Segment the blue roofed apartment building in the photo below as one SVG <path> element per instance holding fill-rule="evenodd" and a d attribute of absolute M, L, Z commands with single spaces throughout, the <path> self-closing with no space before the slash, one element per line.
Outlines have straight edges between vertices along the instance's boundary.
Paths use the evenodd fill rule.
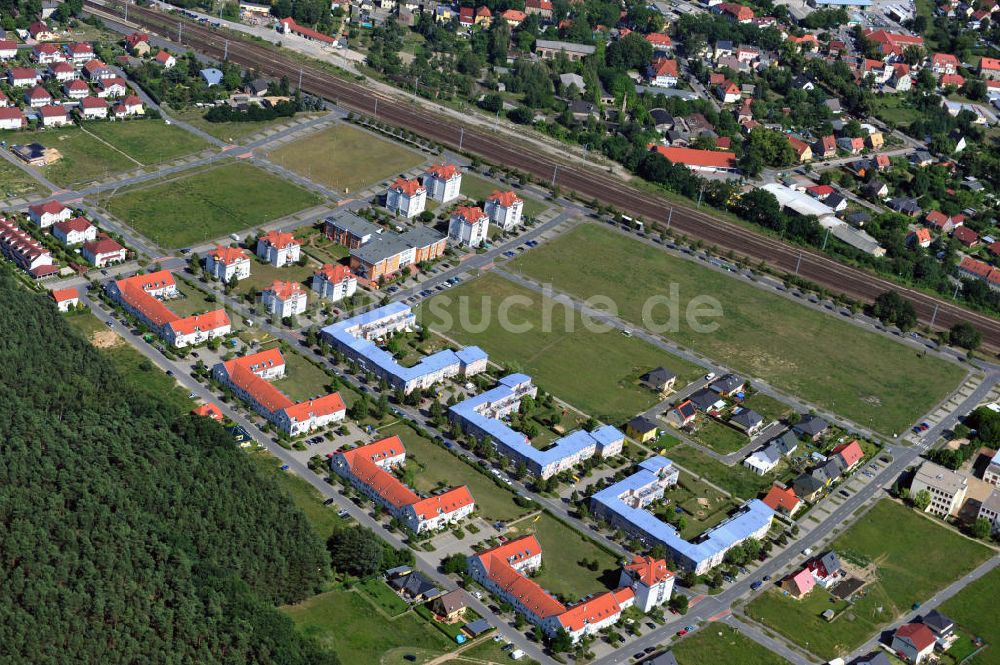
<path fill-rule="evenodd" d="M 449 420 L 458 423 L 467 435 L 492 440 L 498 452 L 516 464 L 523 462 L 530 474 L 545 480 L 595 455 L 610 457 L 621 452 L 625 435 L 614 427 L 605 424 L 591 432 L 577 430 L 555 441 L 544 449 L 535 449 L 525 435 L 512 429 L 502 419 L 519 410 L 521 399 L 526 396 L 534 397 L 538 391 L 528 375 L 516 373 L 501 378 L 496 387 L 452 406 L 449 411 Z"/>
<path fill-rule="evenodd" d="M 660 520 L 646 508 L 654 502 L 662 499 L 666 489 L 678 482 L 678 470 L 669 459 L 661 456 L 655 456 L 640 463 L 637 471 L 628 477 L 594 494 L 591 498 L 592 514 L 651 546 L 660 543 L 666 548 L 677 565 L 701 575 L 722 562 L 727 551 L 751 538 L 763 538 L 770 528 L 774 511 L 758 499 L 749 500 L 729 518 L 692 541 L 685 541 L 674 527 Z"/>
<path fill-rule="evenodd" d="M 397 301 L 321 329 L 321 337 L 350 360 L 358 364 L 362 371 L 372 371 L 380 380 L 385 379 L 392 389 L 401 389 L 406 393 L 427 388 L 440 381 L 455 376 L 470 377 L 485 370 L 487 366 L 487 353 L 477 346 L 468 346 L 456 351 L 442 350 L 424 358 L 411 367 L 404 367 L 387 351 L 379 347 L 371 340 L 378 340 L 398 332 L 413 330 L 416 325 L 416 318 L 408 305 Z"/>

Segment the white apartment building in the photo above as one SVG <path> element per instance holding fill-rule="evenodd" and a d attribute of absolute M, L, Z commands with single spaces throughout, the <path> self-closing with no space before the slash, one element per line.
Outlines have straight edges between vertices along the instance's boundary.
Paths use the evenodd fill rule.
<path fill-rule="evenodd" d="M 503 231 L 509 231 L 521 223 L 523 208 L 523 201 L 512 191 L 503 192 L 495 191 L 486 199 L 485 211 L 491 222 Z"/>
<path fill-rule="evenodd" d="M 390 187 L 387 193 L 386 206 L 392 212 L 407 218 L 412 218 L 422 213 L 426 206 L 427 190 L 417 179 L 409 180 L 399 178 Z"/>
<path fill-rule="evenodd" d="M 920 491 L 927 490 L 932 500 L 925 511 L 941 517 L 946 517 L 957 514 L 965 499 L 968 485 L 968 479 L 961 474 L 929 461 L 924 461 L 917 470 L 910 488 L 910 497 L 915 497 Z"/>
<path fill-rule="evenodd" d="M 462 172 L 453 164 L 432 164 L 425 172 L 424 185 L 430 197 L 434 200 L 446 203 L 458 198 L 460 194 Z"/>
<path fill-rule="evenodd" d="M 459 243 L 472 248 L 479 247 L 487 238 L 489 220 L 481 208 L 477 206 L 460 206 L 453 212 L 449 226 L 449 238 Z"/>
<path fill-rule="evenodd" d="M 301 242 L 295 239 L 293 234 L 276 231 L 271 231 L 259 237 L 256 249 L 257 256 L 274 266 L 279 268 L 289 264 L 294 264 L 300 260 L 301 252 Z"/>
<path fill-rule="evenodd" d="M 308 297 L 304 288 L 298 282 L 276 281 L 270 286 L 262 291 L 262 303 L 267 312 L 280 318 L 298 316 L 306 311 Z"/>
<path fill-rule="evenodd" d="M 245 251 L 241 248 L 226 247 L 219 244 L 206 258 L 206 272 L 214 278 L 227 283 L 234 279 L 239 280 L 249 278 L 250 274 L 251 262 Z"/>
<path fill-rule="evenodd" d="M 312 290 L 316 292 L 321 299 L 336 302 L 353 295 L 357 289 L 357 279 L 350 270 L 348 266 L 337 264 L 327 264 L 314 273 L 311 284 Z"/>

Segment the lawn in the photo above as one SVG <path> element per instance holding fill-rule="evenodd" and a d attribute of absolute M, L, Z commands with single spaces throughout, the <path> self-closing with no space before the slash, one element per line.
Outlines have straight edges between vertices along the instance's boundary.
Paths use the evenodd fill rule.
<path fill-rule="evenodd" d="M 889 435 L 901 431 L 936 404 L 961 381 L 964 373 L 959 366 L 931 357 L 923 357 L 911 348 L 712 270 L 675 257 L 659 249 L 600 226 L 586 224 L 512 261 L 513 268 L 582 299 L 598 294 L 612 298 L 622 318 L 644 325 L 674 329 L 666 334 L 679 343 L 712 358 L 722 360 L 742 373 L 762 378 L 774 386 Z M 703 321 L 719 324 L 714 332 L 698 332 L 687 324 L 669 325 L 664 305 L 652 309 L 652 323 L 642 314 L 651 297 L 668 298 L 675 289 L 681 316 L 694 297 L 716 298 L 724 315 Z"/>
<path fill-rule="evenodd" d="M 620 567 L 617 557 L 610 554 L 584 535 L 567 526 L 548 514 L 541 514 L 535 522 L 534 518 L 519 523 L 511 529 L 518 535 L 534 533 L 542 548 L 542 570 L 533 578 L 547 591 L 569 602 L 574 602 L 588 595 L 605 591 L 616 586 L 619 577 Z M 599 565 L 594 572 L 580 562 L 596 560 Z"/>
<path fill-rule="evenodd" d="M 691 540 L 726 519 L 731 511 L 738 507 L 738 503 L 707 484 L 684 472 L 679 478 L 678 484 L 667 492 L 665 497 L 669 502 L 661 509 L 654 512 L 662 519 L 669 513 L 676 515 L 675 508 L 681 508 L 686 524 L 679 534 L 686 540 Z"/>
<path fill-rule="evenodd" d="M 874 115 L 887 123 L 891 123 L 897 126 L 904 126 L 908 125 L 920 117 L 920 113 L 917 109 L 905 104 L 905 95 L 884 95 L 873 100 L 872 107 Z"/>
<path fill-rule="evenodd" d="M 184 121 L 216 138 L 229 143 L 247 143 L 258 134 L 275 127 L 279 127 L 293 120 L 289 118 L 279 118 L 274 120 L 255 122 L 234 122 L 214 123 L 204 120 L 205 110 L 195 109 L 180 111 L 171 109 L 167 112 L 172 116 Z M 310 118 L 319 114 L 298 114 L 296 118 Z"/>
<path fill-rule="evenodd" d="M 1000 665 L 1000 622 L 996 619 L 997 607 L 997 598 L 1000 598 L 1000 569 L 995 569 L 982 578 L 971 584 L 941 606 L 940 610 L 964 629 L 981 638 L 990 646 L 970 662 L 974 665 Z"/>
<path fill-rule="evenodd" d="M 398 144 L 383 139 L 351 125 L 341 124 L 316 132 L 275 149 L 267 155 L 269 160 L 323 185 L 346 192 L 354 192 L 421 165 L 426 160 L 422 155 Z"/>
<path fill-rule="evenodd" d="M 164 180 L 157 180 L 122 191 L 109 199 L 108 209 L 117 217 L 164 247 L 175 248 L 200 243 L 266 223 L 320 203 L 319 197 L 291 183 L 246 162 L 225 162 L 220 165 L 181 173 Z"/>
<path fill-rule="evenodd" d="M 679 642 L 672 650 L 680 665 L 716 665 L 724 663 L 739 663 L 743 665 L 785 665 L 787 661 L 725 624 L 713 624 Z"/>
<path fill-rule="evenodd" d="M 493 480 L 464 462 L 429 439 L 419 436 L 411 426 L 404 422 L 397 422 L 379 430 L 379 435 L 384 437 L 399 435 L 407 451 L 407 467 L 415 467 L 413 485 L 417 491 L 427 493 L 440 487 L 467 485 L 476 503 L 477 511 L 488 521 L 509 521 L 523 514 L 525 510 L 517 506 L 513 500 L 513 493 L 497 486 Z"/>
<path fill-rule="evenodd" d="M 510 190 L 509 186 L 499 184 L 477 176 L 465 173 L 462 178 L 461 194 L 476 201 L 483 201 L 493 192 L 498 190 L 503 191 Z M 528 217 L 535 218 L 543 212 L 548 209 L 548 205 L 536 199 L 518 194 L 524 202 L 522 214 Z"/>
<path fill-rule="evenodd" d="M 143 392 L 155 397 L 159 401 L 168 405 L 179 415 L 189 412 L 195 405 L 187 396 L 188 392 L 175 381 L 151 362 L 130 344 L 113 333 L 91 312 L 67 316 L 67 321 L 92 343 L 96 335 L 103 336 L 115 335 L 116 341 L 109 347 L 104 340 L 98 345 L 101 353 L 108 357 L 125 379 L 133 384 L 138 392 Z"/>
<path fill-rule="evenodd" d="M 299 476 L 280 469 L 282 462 L 266 451 L 258 450 L 249 453 L 250 460 L 260 476 L 272 477 L 307 519 L 317 533 L 325 542 L 337 527 L 347 524 L 346 520 L 337 516 L 336 506 L 323 506 L 324 498 L 317 489 Z"/>
<path fill-rule="evenodd" d="M 381 577 L 375 577 L 359 583 L 356 587 L 360 590 L 367 596 L 369 600 L 387 614 L 394 617 L 400 615 L 408 609 L 409 605 L 390 588 Z"/>
<path fill-rule="evenodd" d="M 100 142 L 76 127 L 67 128 L 51 129 L 31 134 L 31 142 L 39 143 L 46 147 L 58 149 L 62 155 L 61 159 L 53 164 L 40 168 L 41 174 L 59 186 L 69 186 L 103 179 L 141 166 L 126 155 Z M 11 133 L 5 133 L 1 136 L 10 143 L 18 143 L 26 137 Z"/>
<path fill-rule="evenodd" d="M 433 656 L 450 650 L 453 646 L 444 635 L 410 611 L 391 620 L 377 614 L 378 610 L 366 597 L 356 592 L 336 590 L 315 596 L 297 605 L 282 608 L 301 631 L 337 653 L 342 665 L 370 665 L 380 662 L 384 653 L 404 648 L 418 657 L 415 662 L 424 662 Z"/>
<path fill-rule="evenodd" d="M 703 445 L 723 455 L 735 452 L 748 444 L 750 440 L 747 436 L 731 427 L 708 417 L 702 417 L 698 425 L 697 431 L 692 434 L 693 438 Z"/>
<path fill-rule="evenodd" d="M 331 380 L 326 371 L 296 352 L 282 348 L 281 351 L 286 363 L 285 377 L 273 382 L 276 387 L 292 400 L 297 402 L 328 394 Z"/>
<path fill-rule="evenodd" d="M 165 302 L 169 309 L 178 315 L 184 317 L 218 309 L 224 305 L 216 300 L 210 300 L 206 293 L 181 279 L 177 279 L 177 289 L 182 296 Z"/>
<path fill-rule="evenodd" d="M 743 401 L 743 406 L 754 410 L 764 417 L 765 423 L 783 418 L 791 413 L 792 409 L 786 404 L 768 395 L 761 393 L 757 393 Z"/>
<path fill-rule="evenodd" d="M 251 274 L 249 278 L 239 281 L 233 292 L 239 296 L 248 292 L 252 292 L 258 295 L 264 288 L 269 287 L 275 280 L 297 282 L 307 287 L 312 275 L 319 266 L 309 261 L 304 267 L 293 263 L 280 268 L 253 258 L 251 268 Z M 309 290 L 309 295 L 315 295 Z"/>
<path fill-rule="evenodd" d="M 666 455 L 684 469 L 701 477 L 743 499 L 754 498 L 771 487 L 774 478 L 773 474 L 758 476 L 742 465 L 727 466 L 697 450 L 686 445 L 679 445 L 669 449 Z"/>
<path fill-rule="evenodd" d="M 85 130 L 144 165 L 158 164 L 201 151 L 210 146 L 204 139 L 175 125 L 169 125 L 159 120 L 152 120 L 108 123 L 93 123 L 85 125 Z"/>
<path fill-rule="evenodd" d="M 42 195 L 48 193 L 47 189 L 43 188 L 38 182 L 24 171 L 5 160 L 0 160 L 0 193 L 0 197 L 5 198 L 27 197 L 33 195 Z"/>
<path fill-rule="evenodd" d="M 982 545 L 956 534 L 910 509 L 890 500 L 883 500 L 832 543 L 830 547 L 848 561 L 871 562 L 875 564 L 877 579 L 865 589 L 861 596 L 851 607 L 819 588 L 799 602 L 774 591 L 762 595 L 747 607 L 747 612 L 753 618 L 823 658 L 831 658 L 852 650 L 915 603 L 925 601 L 940 589 L 970 571 L 989 556 L 990 551 Z M 839 616 L 829 623 L 819 615 L 831 607 Z"/>
<path fill-rule="evenodd" d="M 420 306 L 419 317 L 434 330 L 462 344 L 476 344 L 484 348 L 495 362 L 509 364 L 533 377 L 536 384 L 587 413 L 609 422 L 620 422 L 657 403 L 657 396 L 638 384 L 638 377 L 653 367 L 664 366 L 677 374 L 682 384 L 695 377 L 701 370 L 634 337 L 625 337 L 616 331 L 601 333 L 585 329 L 579 313 L 495 275 L 488 274 L 434 297 Z M 498 312 L 504 312 L 510 325 L 504 325 L 498 318 Z"/>

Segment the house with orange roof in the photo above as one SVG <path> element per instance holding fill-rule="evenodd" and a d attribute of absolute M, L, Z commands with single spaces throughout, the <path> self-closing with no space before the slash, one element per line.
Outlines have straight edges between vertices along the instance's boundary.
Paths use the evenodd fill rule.
<path fill-rule="evenodd" d="M 1000 79 L 1000 59 L 994 58 L 982 57 L 979 62 L 978 69 L 980 76 L 985 79 L 992 80 L 996 80 Z"/>
<path fill-rule="evenodd" d="M 394 435 L 369 444 L 335 453 L 330 462 L 331 470 L 383 507 L 394 517 L 402 521 L 414 533 L 430 532 L 453 525 L 474 512 L 475 503 L 467 486 L 460 486 L 422 498 L 395 476 L 392 472 L 403 467 L 406 460 L 406 449 L 399 436 Z"/>
<path fill-rule="evenodd" d="M 958 74 L 946 74 L 941 76 L 939 81 L 940 87 L 944 88 L 950 86 L 957 88 L 963 86 L 965 82 L 965 78 Z"/>
<path fill-rule="evenodd" d="M 740 100 L 741 96 L 741 92 L 740 87 L 733 82 L 728 80 L 724 80 L 716 86 L 715 91 L 718 98 L 725 104 L 734 103 Z"/>
<path fill-rule="evenodd" d="M 501 14 L 501 17 L 511 28 L 515 28 L 521 24 L 527 17 L 526 13 L 520 10 L 512 9 L 508 9 Z"/>
<path fill-rule="evenodd" d="M 733 152 L 709 150 L 702 150 L 690 148 L 657 145 L 649 147 L 672 163 L 683 165 L 694 171 L 713 172 L 734 172 L 736 168 L 736 156 Z"/>
<path fill-rule="evenodd" d="M 221 362 L 214 366 L 212 372 L 215 379 L 232 389 L 233 393 L 288 436 L 298 436 L 343 420 L 346 415 L 346 407 L 339 393 L 334 392 L 318 398 L 306 400 L 296 404 L 273 385 L 271 381 L 282 378 L 285 374 L 286 364 L 279 348 L 272 348 L 258 353 Z"/>
<path fill-rule="evenodd" d="M 676 86 L 678 81 L 678 64 L 676 59 L 670 59 L 661 57 L 654 60 L 647 69 L 647 78 L 651 86 L 668 88 L 672 88 Z"/>
<path fill-rule="evenodd" d="M 657 32 L 655 33 L 650 33 L 644 36 L 647 42 L 648 42 L 654 47 L 654 51 L 658 51 L 665 52 L 671 50 L 673 45 L 670 36 L 664 33 Z"/>
<path fill-rule="evenodd" d="M 844 471 L 846 472 L 853 468 L 864 459 L 864 451 L 857 440 L 852 441 L 838 445 L 832 449 L 831 456 L 839 457 L 843 463 Z"/>
<path fill-rule="evenodd" d="M 956 270 L 959 277 L 965 279 L 972 279 L 982 281 L 988 285 L 993 291 L 1000 291 L 1000 269 L 966 255 L 961 261 Z"/>
<path fill-rule="evenodd" d="M 312 290 L 316 292 L 321 299 L 336 302 L 353 295 L 357 289 L 357 279 L 353 274 L 348 266 L 340 264 L 325 264 L 313 274 L 311 285 Z"/>
<path fill-rule="evenodd" d="M 308 298 L 306 291 L 301 284 L 297 282 L 276 280 L 269 286 L 262 291 L 261 295 L 263 308 L 271 315 L 282 319 L 303 314 L 306 309 Z"/>
<path fill-rule="evenodd" d="M 443 203 L 447 203 L 459 197 L 461 184 L 462 174 L 457 165 L 441 163 L 442 164 L 433 164 L 425 170 L 423 185 L 427 191 L 427 195 L 432 199 Z"/>
<path fill-rule="evenodd" d="M 750 23 L 753 19 L 755 15 L 753 10 L 749 7 L 733 3 L 724 2 L 718 5 L 718 11 L 732 21 L 740 23 Z"/>
<path fill-rule="evenodd" d="M 763 500 L 763 503 L 776 512 L 784 514 L 790 517 L 802 506 L 801 501 L 792 489 L 780 486 L 775 483 Z"/>
<path fill-rule="evenodd" d="M 886 58 L 894 57 L 901 58 L 907 48 L 912 47 L 923 48 L 924 43 L 922 38 L 918 36 L 894 33 L 881 29 L 877 30 L 871 29 L 864 30 L 864 35 L 868 40 L 877 43 L 881 54 Z"/>
<path fill-rule="evenodd" d="M 916 246 L 927 249 L 929 247 L 933 239 L 930 230 L 924 227 L 920 227 L 908 233 L 907 238 L 907 243 Z"/>
<path fill-rule="evenodd" d="M 165 50 L 161 50 L 154 56 L 153 60 L 166 69 L 173 68 L 176 64 L 176 58 Z"/>
<path fill-rule="evenodd" d="M 493 17 L 492 13 L 488 7 L 484 5 L 477 8 L 475 13 L 474 24 L 482 27 L 487 30 L 492 24 Z"/>
<path fill-rule="evenodd" d="M 224 418 L 222 411 L 216 404 L 209 402 L 194 408 L 191 413 L 195 415 L 209 418 L 218 422 L 222 422 Z"/>
<path fill-rule="evenodd" d="M 79 294 L 76 288 L 67 288 L 65 289 L 56 289 L 51 292 L 51 296 L 55 302 L 60 312 L 67 312 L 76 307 L 79 303 Z"/>
<path fill-rule="evenodd" d="M 449 238 L 461 245 L 465 245 L 474 249 L 487 240 L 488 223 L 489 219 L 483 210 L 477 206 L 460 206 L 453 211 L 449 225 Z"/>
<path fill-rule="evenodd" d="M 301 242 L 295 238 L 292 233 L 282 232 L 273 230 L 258 237 L 256 249 L 257 256 L 274 266 L 279 268 L 289 264 L 299 262 L 301 254 Z"/>
<path fill-rule="evenodd" d="M 663 594 L 660 590 L 669 587 L 672 591 L 673 577 L 663 561 L 636 559 L 623 570 L 621 585 L 614 590 L 590 596 L 571 606 L 566 606 L 528 576 L 542 567 L 542 547 L 534 535 L 526 535 L 467 558 L 467 571 L 470 576 L 496 596 L 511 604 L 518 613 L 550 635 L 565 631 L 574 643 L 585 636 L 594 634 L 617 623 L 625 610 L 637 604 L 636 587 L 644 590 L 648 581 L 657 589 L 646 594 L 644 598 L 651 608 L 669 599 L 669 593 Z"/>
<path fill-rule="evenodd" d="M 218 244 L 213 251 L 207 255 L 205 271 L 214 278 L 225 283 L 229 283 L 235 280 L 242 280 L 250 277 L 251 262 L 245 250 L 239 247 L 228 247 Z"/>
<path fill-rule="evenodd" d="M 812 160 L 813 156 L 811 147 L 805 142 L 792 136 L 788 135 L 788 140 L 792 147 L 795 151 L 799 162 L 801 163 Z"/>
<path fill-rule="evenodd" d="M 92 241 L 84 243 L 82 247 L 82 256 L 88 261 L 96 267 L 100 268 L 125 261 L 127 254 L 127 249 L 110 237 L 100 237 Z"/>
<path fill-rule="evenodd" d="M 491 192 L 485 203 L 485 212 L 491 222 L 497 227 L 504 231 L 508 231 L 520 225 L 523 211 L 523 200 L 513 191 L 498 191 Z"/>
<path fill-rule="evenodd" d="M 386 200 L 386 207 L 395 214 L 400 215 L 408 219 L 412 218 L 423 212 L 426 206 L 427 189 L 416 179 L 397 178 L 388 190 Z"/>
<path fill-rule="evenodd" d="M 958 59 L 955 55 L 943 53 L 934 53 L 931 59 L 931 65 L 933 73 L 938 76 L 949 74 L 956 74 L 960 63 Z"/>
<path fill-rule="evenodd" d="M 551 0 L 525 0 L 525 11 L 527 15 L 538 14 L 543 20 L 551 20 L 553 12 L 553 6 Z"/>
<path fill-rule="evenodd" d="M 630 563 L 624 565 L 619 580 L 618 586 L 631 588 L 635 596 L 635 604 L 644 613 L 667 602 L 672 594 L 675 576 L 673 572 L 668 569 L 665 559 L 657 559 L 647 555 L 635 555 Z"/>
<path fill-rule="evenodd" d="M 178 296 L 176 283 L 170 271 L 162 270 L 153 273 L 141 274 L 107 283 L 105 288 L 112 299 L 154 331 L 174 348 L 181 348 L 202 343 L 212 339 L 228 335 L 231 331 L 231 321 L 223 308 L 198 315 L 181 318 L 170 310 L 164 302 Z"/>

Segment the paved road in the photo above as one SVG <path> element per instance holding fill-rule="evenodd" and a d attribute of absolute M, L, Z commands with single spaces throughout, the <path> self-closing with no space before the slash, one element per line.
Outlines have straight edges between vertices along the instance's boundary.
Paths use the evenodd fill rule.
<path fill-rule="evenodd" d="M 792 649 L 782 641 L 770 637 L 765 634 L 755 625 L 741 621 L 731 613 L 720 621 L 739 631 L 768 650 L 779 655 L 795 665 L 811 665 L 812 661 L 806 658 L 796 650 Z M 706 626 L 705 630 L 712 630 L 711 625 Z"/>
<path fill-rule="evenodd" d="M 305 479 L 325 497 L 333 499 L 337 507 L 347 511 L 358 522 L 371 529 L 382 538 L 397 547 L 405 548 L 402 535 L 390 532 L 366 510 L 354 504 L 300 461 L 289 451 L 281 447 L 252 420 L 247 418 L 217 397 L 210 390 L 190 376 L 190 364 L 169 360 L 104 311 L 87 293 L 81 293 L 81 299 L 101 321 L 113 323 L 109 327 L 161 369 L 172 373 L 175 380 L 203 401 L 216 403 L 226 416 L 242 427 L 282 463 L 288 465 L 288 470 Z M 454 580 L 439 571 L 440 554 L 429 553 L 418 550 L 413 550 L 419 570 L 444 588 L 452 588 L 457 585 Z M 537 644 L 527 639 L 522 633 L 511 629 L 502 631 L 518 647 L 531 657 L 543 662 L 549 662 Z M 503 618 L 493 612 L 482 602 L 470 595 L 469 602 L 475 611 L 501 629 L 505 624 Z"/>

